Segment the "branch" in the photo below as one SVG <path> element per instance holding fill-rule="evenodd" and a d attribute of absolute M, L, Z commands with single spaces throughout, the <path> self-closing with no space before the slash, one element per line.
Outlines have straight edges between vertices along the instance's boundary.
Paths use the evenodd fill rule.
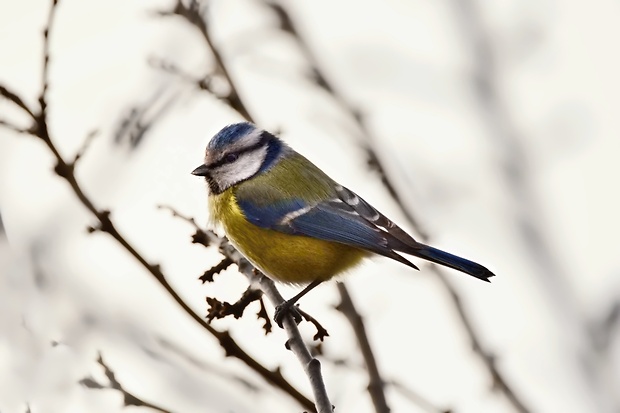
<path fill-rule="evenodd" d="M 441 409 L 434 405 L 422 396 L 412 390 L 407 388 L 400 383 L 394 380 L 392 380 L 385 383 L 391 386 L 395 389 L 399 391 L 414 404 L 421 408 L 425 411 L 429 413 L 452 413 L 452 410 L 448 409 Z"/>
<path fill-rule="evenodd" d="M 295 322 L 290 314 L 286 314 L 283 323 L 285 329 L 289 337 L 286 346 L 296 355 L 303 367 L 310 381 L 317 409 L 319 413 L 333 413 L 333 407 L 329 399 L 324 382 L 322 377 L 320 361 L 312 356 L 305 344 Z M 284 303 L 284 299 L 276 288 L 274 282 L 265 276 L 260 276 L 259 283 L 262 289 L 274 306 Z"/>
<path fill-rule="evenodd" d="M 208 320 L 219 319 L 224 318 L 230 315 L 237 319 L 241 318 L 248 305 L 255 301 L 259 301 L 262 295 L 262 291 L 254 288 L 250 285 L 242 295 L 240 299 L 235 303 L 231 304 L 226 301 L 222 302 L 214 298 L 207 297 L 206 300 L 210 307 L 207 317 Z"/>
<path fill-rule="evenodd" d="M 31 135 L 33 131 L 26 129 L 22 128 L 8 121 L 1 119 L 0 120 L 0 127 L 3 127 L 14 132 L 21 134 Z"/>
<path fill-rule="evenodd" d="M 232 261 L 238 266 L 239 272 L 247 277 L 250 285 L 258 284 L 263 293 L 267 296 L 274 307 L 281 304 L 285 301 L 277 289 L 274 282 L 252 266 L 250 262 L 229 243 L 227 239 L 219 237 L 211 231 L 204 231 L 197 225 L 194 219 L 185 216 L 168 207 L 160 206 L 171 211 L 176 216 L 181 218 L 195 227 L 198 233 L 194 235 L 195 242 L 208 246 L 217 246 L 221 254 Z M 312 387 L 317 410 L 320 413 L 332 413 L 333 409 L 326 390 L 321 371 L 319 359 L 313 358 L 302 338 L 297 325 L 290 314 L 286 314 L 283 324 L 285 330 L 289 338 L 286 345 L 296 356 L 302 365 Z"/>
<path fill-rule="evenodd" d="M 179 78 L 185 82 L 190 83 L 202 90 L 210 92 L 220 98 L 222 98 L 214 89 L 212 82 L 214 77 L 211 73 L 206 75 L 201 78 L 197 78 L 186 72 L 175 64 L 162 58 L 150 57 L 148 62 L 152 67 L 173 75 Z"/>
<path fill-rule="evenodd" d="M 103 360 L 101 353 L 100 352 L 97 361 L 104 369 L 104 373 L 110 384 L 104 385 L 99 383 L 91 377 L 86 377 L 78 382 L 89 389 L 111 389 L 119 391 L 123 395 L 124 407 L 132 406 L 145 407 L 164 413 L 171 413 L 170 411 L 156 405 L 143 400 L 126 390 L 124 388 L 121 383 L 117 380 L 113 371 Z"/>
<path fill-rule="evenodd" d="M 48 15 L 48 21 L 43 34 L 44 38 L 43 45 L 43 56 L 42 79 L 41 81 L 42 85 L 41 93 L 39 99 L 40 109 L 40 113 L 39 115 L 44 122 L 48 111 L 47 110 L 46 96 L 49 86 L 49 72 L 50 50 L 50 33 L 54 23 L 58 4 L 58 0 L 52 0 L 50 11 Z"/>
<path fill-rule="evenodd" d="M 361 132 L 360 137 L 369 157 L 369 164 L 374 165 L 386 187 L 403 214 L 419 235 L 422 242 L 427 243 L 429 237 L 428 233 L 410 209 L 407 208 L 403 200 L 398 194 L 387 173 L 382 160 L 374 149 L 379 141 L 372 133 L 358 110 L 351 105 L 346 100 L 329 81 L 321 69 L 318 60 L 314 55 L 285 9 L 280 4 L 269 1 L 266 3 L 276 10 L 278 15 L 287 17 L 282 27 L 299 42 L 300 48 L 313 70 L 321 81 L 316 83 L 332 94 L 334 98 L 357 123 Z M 530 412 L 523 401 L 512 389 L 507 380 L 496 366 L 494 356 L 483 345 L 474 328 L 470 317 L 467 313 L 456 290 L 449 281 L 444 272 L 437 266 L 430 266 L 431 270 L 435 273 L 448 294 L 470 341 L 473 349 L 485 366 L 493 381 L 493 388 L 501 391 L 516 410 L 522 413 Z"/>
<path fill-rule="evenodd" d="M 161 16 L 180 16 L 193 26 L 198 29 L 212 54 L 216 62 L 217 72 L 221 73 L 230 89 L 228 96 L 224 98 L 231 107 L 247 120 L 254 123 L 254 121 L 249 111 L 241 99 L 234 79 L 232 78 L 219 50 L 215 45 L 208 29 L 206 19 L 204 19 L 201 13 L 209 10 L 205 5 L 201 11 L 202 2 L 199 0 L 189 0 L 189 6 L 185 5 L 182 0 L 177 1 L 172 10 L 158 11 L 157 14 Z"/>
<path fill-rule="evenodd" d="M 344 283 L 338 282 L 337 285 L 341 298 L 341 302 L 336 307 L 337 310 L 343 313 L 351 325 L 357 338 L 366 366 L 369 377 L 368 391 L 371 397 L 376 413 L 389 413 L 390 409 L 385 398 L 384 388 L 385 382 L 381 377 L 366 331 L 362 317 L 358 313 L 347 289 Z"/>
<path fill-rule="evenodd" d="M 66 162 L 59 152 L 49 133 L 47 122 L 47 109 L 46 94 L 48 87 L 49 42 L 50 29 L 58 2 L 53 0 L 47 27 L 44 32 L 44 50 L 43 83 L 42 89 L 39 99 L 40 108 L 38 113 L 28 110 L 18 96 L 4 88 L 0 90 L 2 95 L 21 107 L 31 116 L 34 123 L 33 129 L 28 131 L 31 135 L 42 140 L 51 152 L 56 161 L 54 172 L 68 183 L 78 199 L 83 205 L 98 221 L 96 226 L 89 228 L 90 232 L 100 231 L 109 234 L 114 239 L 148 271 L 182 309 L 203 328 L 217 339 L 227 356 L 236 358 L 240 360 L 271 384 L 284 391 L 306 408 L 313 409 L 313 403 L 290 384 L 278 370 L 273 371 L 266 368 L 244 351 L 234 340 L 227 331 L 218 331 L 212 327 L 189 307 L 172 287 L 167 280 L 159 265 L 150 263 L 129 242 L 116 228 L 110 216 L 110 211 L 97 208 L 84 192 L 74 173 L 75 162 L 82 156 L 83 150 L 79 151 L 73 161 Z"/>
<path fill-rule="evenodd" d="M 19 96 L 10 90 L 6 87 L 0 84 L 0 96 L 1 96 L 12 102 L 19 107 L 25 111 L 31 118 L 35 117 L 32 110 L 27 106 Z"/>

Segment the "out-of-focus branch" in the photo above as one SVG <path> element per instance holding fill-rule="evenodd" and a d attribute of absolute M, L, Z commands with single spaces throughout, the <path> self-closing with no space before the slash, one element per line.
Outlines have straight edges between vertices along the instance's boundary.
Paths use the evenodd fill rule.
<path fill-rule="evenodd" d="M 390 194 L 396 201 L 400 205 L 405 205 L 395 187 L 388 178 L 381 162 L 377 157 L 372 148 L 377 141 L 368 127 L 362 112 L 347 100 L 332 83 L 321 68 L 319 60 L 315 55 L 311 47 L 310 47 L 285 8 L 277 2 L 272 0 L 265 0 L 265 4 L 273 10 L 280 20 L 280 29 L 290 34 L 297 42 L 310 67 L 310 77 L 313 83 L 325 90 L 356 123 L 359 130 L 359 135 L 362 139 L 361 144 L 366 153 L 368 165 L 373 169 L 377 171 L 384 185 Z M 402 212 L 413 226 L 417 227 L 416 217 L 406 208 L 402 208 Z"/>
<path fill-rule="evenodd" d="M 178 0 L 171 10 L 157 12 L 161 16 L 180 16 L 193 26 L 199 30 L 214 58 L 216 63 L 216 72 L 221 74 L 230 88 L 229 94 L 223 99 L 244 118 L 253 122 L 252 116 L 241 99 L 235 81 L 231 76 L 218 47 L 216 47 L 211 36 L 207 26 L 207 20 L 203 17 L 203 13 L 209 12 L 207 4 L 198 0 L 189 0 L 189 5 L 186 5 L 182 0 Z"/>
<path fill-rule="evenodd" d="M 78 199 L 91 213 L 98 221 L 97 226 L 89 228 L 91 232 L 100 231 L 108 234 L 144 267 L 167 292 L 180 307 L 203 328 L 217 339 L 227 356 L 234 357 L 240 360 L 271 384 L 287 393 L 305 407 L 312 410 L 314 404 L 296 389 L 277 371 L 269 370 L 253 358 L 238 345 L 227 331 L 218 331 L 211 326 L 188 306 L 172 287 L 167 280 L 159 265 L 149 263 L 136 249 L 116 228 L 110 216 L 110 211 L 97 208 L 84 192 L 77 180 L 74 171 L 76 162 L 82 154 L 83 150 L 78 151 L 78 156 L 68 163 L 59 152 L 49 133 L 47 121 L 47 106 L 46 93 L 48 89 L 49 40 L 50 32 L 49 28 L 53 21 L 58 2 L 53 0 L 47 27 L 44 33 L 44 53 L 43 84 L 41 93 L 38 100 L 40 107 L 36 111 L 28 108 L 20 97 L 0 84 L 0 94 L 25 111 L 32 118 L 33 126 L 28 132 L 33 136 L 43 141 L 55 158 L 56 164 L 54 170 L 56 174 L 67 182 Z"/>
<path fill-rule="evenodd" d="M 527 147 L 509 106 L 509 102 L 501 92 L 501 64 L 499 57 L 502 49 L 495 44 L 496 37 L 488 32 L 478 2 L 471 0 L 454 0 L 455 12 L 463 34 L 462 38 L 467 42 L 473 55 L 472 82 L 481 115 L 489 131 L 488 136 L 500 153 L 499 162 L 500 177 L 505 181 L 504 188 L 510 188 L 506 193 L 510 198 L 509 202 L 515 212 L 513 218 L 522 246 L 539 270 L 537 279 L 546 290 L 557 316 L 567 321 L 583 340 L 578 347 L 573 349 L 576 361 L 583 374 L 578 374 L 585 386 L 589 386 L 593 399 L 598 400 L 600 406 L 607 405 L 611 411 L 620 411 L 620 399 L 617 392 L 605 391 L 619 387 L 616 379 L 609 372 L 609 354 L 601 353 L 594 336 L 567 281 L 566 269 L 553 252 L 543 228 L 541 203 L 534 185 L 535 181 L 532 176 Z M 598 385 L 607 381 L 612 381 L 607 385 Z"/>
<path fill-rule="evenodd" d="M 114 139 L 116 143 L 128 142 L 131 148 L 135 149 L 141 144 L 148 133 L 170 108 L 176 99 L 175 95 L 167 96 L 163 88 L 152 93 L 151 96 L 145 99 L 141 97 L 139 102 L 128 108 L 120 120 L 116 129 Z"/>
<path fill-rule="evenodd" d="M 389 413 L 390 409 L 385 398 L 384 387 L 385 383 L 380 374 L 366 331 L 362 317 L 357 311 L 348 291 L 343 283 L 338 282 L 337 286 L 342 301 L 337 305 L 336 309 L 343 313 L 352 326 L 363 356 L 369 376 L 369 380 L 368 391 L 371 397 L 376 413 Z"/>
<path fill-rule="evenodd" d="M 116 378 L 115 374 L 111 368 L 104 361 L 101 354 L 99 354 L 97 361 L 104 369 L 104 373 L 109 382 L 107 385 L 99 383 L 91 377 L 82 378 L 79 383 L 90 389 L 111 389 L 119 391 L 123 395 L 124 407 L 132 406 L 149 408 L 164 413 L 171 413 L 171 411 L 167 410 L 152 403 L 143 400 L 125 389 L 122 385 Z"/>
<path fill-rule="evenodd" d="M 590 330 L 596 347 L 599 353 L 603 353 L 608 352 L 611 347 L 613 349 L 614 339 L 617 335 L 618 330 L 620 330 L 620 301 L 614 301 L 603 316 L 591 322 Z"/>
<path fill-rule="evenodd" d="M 394 380 L 389 381 L 385 383 L 391 386 L 402 394 L 413 403 L 425 411 L 429 413 L 452 413 L 452 410 L 448 409 L 441 409 L 437 407 L 420 395 L 412 390 L 404 386 L 400 383 Z"/>
<path fill-rule="evenodd" d="M 393 185 L 378 151 L 374 149 L 379 142 L 366 125 L 359 111 L 346 100 L 329 81 L 321 69 L 318 61 L 305 41 L 284 7 L 278 3 L 268 0 L 267 4 L 274 9 L 279 16 L 285 16 L 284 23 L 281 28 L 298 40 L 301 49 L 305 54 L 307 60 L 320 80 L 317 84 L 333 95 L 335 99 L 351 117 L 358 123 L 361 134 L 362 142 L 369 156 L 369 162 L 375 166 L 384 184 L 411 225 L 416 231 L 423 242 L 428 242 L 428 233 L 414 214 L 405 204 Z M 493 381 L 493 388 L 501 391 L 516 410 L 522 413 L 530 411 L 522 400 L 514 391 L 496 365 L 495 358 L 488 349 L 486 349 L 475 330 L 472 322 L 456 290 L 449 281 L 444 272 L 437 266 L 431 266 L 432 270 L 436 275 L 448 294 L 474 350 L 485 366 Z"/>
<path fill-rule="evenodd" d="M 6 87 L 0 84 L 0 95 L 10 101 L 14 103 L 20 108 L 24 110 L 31 118 L 34 118 L 35 116 L 33 112 L 23 101 L 19 96 L 10 90 Z"/>

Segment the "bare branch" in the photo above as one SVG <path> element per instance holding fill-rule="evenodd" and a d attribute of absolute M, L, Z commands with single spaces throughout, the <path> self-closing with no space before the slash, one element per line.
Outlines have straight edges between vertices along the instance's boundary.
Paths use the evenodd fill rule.
<path fill-rule="evenodd" d="M 104 369 L 104 373 L 109 382 L 106 386 L 98 382 L 91 377 L 86 377 L 78 382 L 89 389 L 111 389 L 116 390 L 123 394 L 124 404 L 125 407 L 129 406 L 146 407 L 164 413 L 171 413 L 170 411 L 154 404 L 143 400 L 138 397 L 124 388 L 121 383 L 117 380 L 113 371 L 105 362 L 102 357 L 100 352 L 97 361 Z"/>
<path fill-rule="evenodd" d="M 368 391 L 371 397 L 376 413 L 389 413 L 390 409 L 387 403 L 384 391 L 384 387 L 385 383 L 380 374 L 366 331 L 362 317 L 357 311 L 348 291 L 344 283 L 338 282 L 337 285 L 341 298 L 341 302 L 335 308 L 344 314 L 353 328 L 354 332 L 359 344 L 366 366 L 369 377 Z"/>
<path fill-rule="evenodd" d="M 219 274 L 219 273 L 227 268 L 234 263 L 230 258 L 224 257 L 221 262 L 211 268 L 203 273 L 198 279 L 204 284 L 206 282 L 213 282 L 215 274 Z"/>
<path fill-rule="evenodd" d="M 86 152 L 88 149 L 93 140 L 97 135 L 99 131 L 95 129 L 88 133 L 88 135 L 86 136 L 82 145 L 75 155 L 73 160 L 71 163 L 75 166 L 76 164 Z"/>
<path fill-rule="evenodd" d="M 41 93 L 39 97 L 40 111 L 39 115 L 43 121 L 45 121 L 47 109 L 47 97 L 46 97 L 49 86 L 49 72 L 50 50 L 50 34 L 54 23 L 58 4 L 58 0 L 52 0 L 50 11 L 49 11 L 47 24 L 44 30 L 43 55 L 42 82 L 42 86 Z"/>
<path fill-rule="evenodd" d="M 298 329 L 297 325 L 290 314 L 284 315 L 283 325 L 289 337 L 286 345 L 296 356 L 302 365 L 310 381 L 317 409 L 319 413 L 333 413 L 333 407 L 329 399 L 322 376 L 320 362 L 318 359 L 314 358 L 305 344 Z M 271 280 L 265 276 L 261 276 L 259 281 L 260 287 L 274 305 L 278 305 L 284 302 L 284 298 L 280 294 Z"/>
<path fill-rule="evenodd" d="M 402 394 L 413 403 L 424 410 L 429 413 L 452 413 L 452 410 L 448 409 L 442 409 L 437 407 L 430 402 L 422 396 L 416 392 L 404 386 L 400 383 L 394 380 L 389 381 L 385 384 L 391 386 Z"/>
<path fill-rule="evenodd" d="M 25 111 L 31 118 L 35 118 L 33 111 L 28 107 L 18 95 L 11 91 L 6 87 L 0 84 L 0 96 L 1 96 L 12 102 L 19 107 Z"/>
<path fill-rule="evenodd" d="M 257 318 L 262 320 L 264 321 L 263 328 L 265 332 L 265 335 L 269 334 L 272 330 L 272 325 L 271 320 L 268 315 L 266 309 L 263 297 L 261 296 L 259 300 L 260 306 L 260 308 L 257 314 Z"/>
<path fill-rule="evenodd" d="M 296 308 L 297 310 L 304 319 L 314 325 L 318 332 L 313 336 L 313 341 L 323 341 L 325 337 L 328 337 L 329 335 L 328 331 L 313 317 L 309 314 L 304 311 L 297 305 Z"/>
<path fill-rule="evenodd" d="M 208 320 L 219 319 L 224 318 L 230 315 L 237 319 L 241 317 L 248 305 L 255 301 L 259 301 L 262 296 L 262 291 L 251 286 L 249 286 L 236 303 L 232 304 L 226 302 L 222 302 L 214 298 L 208 297 L 205 299 L 210 306 L 207 317 Z"/>
<path fill-rule="evenodd" d="M 144 139 L 147 134 L 157 122 L 163 119 L 163 115 L 171 108 L 177 97 L 176 95 L 172 95 L 166 96 L 162 87 L 153 93 L 147 98 L 141 98 L 139 102 L 128 108 L 122 117 L 115 131 L 114 141 L 117 143 L 128 141 L 131 147 L 135 149 Z"/>
<path fill-rule="evenodd" d="M 176 76 L 186 82 L 196 85 L 199 89 L 207 91 L 219 97 L 220 97 L 220 93 L 213 88 L 212 81 L 214 77 L 212 74 L 207 74 L 201 78 L 197 78 L 185 71 L 173 63 L 164 59 L 155 57 L 151 57 L 148 62 L 153 67 Z"/>
<path fill-rule="evenodd" d="M 28 129 L 24 129 L 20 127 L 15 125 L 12 123 L 2 119 L 0 119 L 0 126 L 18 133 L 22 134 L 31 135 L 32 131 Z"/>
<path fill-rule="evenodd" d="M 223 99 L 244 118 L 249 121 L 254 122 L 252 116 L 240 97 L 236 83 L 229 73 L 228 67 L 224 62 L 223 58 L 219 50 L 214 44 L 213 40 L 209 32 L 206 21 L 201 14 L 208 12 L 207 7 L 204 3 L 198 0 L 189 0 L 189 6 L 185 5 L 182 0 L 178 0 L 171 10 L 157 12 L 161 16 L 178 16 L 183 17 L 186 21 L 199 30 L 214 58 L 216 62 L 218 72 L 221 73 L 230 88 L 229 95 L 225 97 L 217 96 Z"/>

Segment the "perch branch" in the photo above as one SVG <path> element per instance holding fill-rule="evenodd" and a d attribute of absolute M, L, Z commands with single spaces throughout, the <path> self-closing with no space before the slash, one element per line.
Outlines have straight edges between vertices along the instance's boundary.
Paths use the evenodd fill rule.
<path fill-rule="evenodd" d="M 187 217 L 179 213 L 170 207 L 160 206 L 171 211 L 176 216 L 193 225 L 197 232 L 194 236 L 195 241 L 205 246 L 217 246 L 221 254 L 231 260 L 238 266 L 239 272 L 247 277 L 250 285 L 258 285 L 263 293 L 267 296 L 274 307 L 285 301 L 277 289 L 274 282 L 252 266 L 250 262 L 229 243 L 227 239 L 220 237 L 212 231 L 204 231 L 198 226 L 193 218 Z M 287 347 L 295 354 L 307 375 L 311 385 L 318 413 L 332 413 L 333 409 L 326 390 L 321 371 L 319 360 L 313 357 L 304 342 L 298 328 L 291 315 L 286 314 L 283 325 L 288 336 Z"/>

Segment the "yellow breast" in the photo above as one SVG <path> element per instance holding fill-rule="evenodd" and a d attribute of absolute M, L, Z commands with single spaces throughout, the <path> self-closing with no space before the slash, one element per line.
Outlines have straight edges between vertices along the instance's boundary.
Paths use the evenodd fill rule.
<path fill-rule="evenodd" d="M 307 283 L 317 280 L 326 280 L 356 265 L 369 253 L 363 250 L 342 244 L 320 240 L 304 236 L 291 235 L 259 227 L 247 221 L 237 204 L 231 188 L 218 195 L 209 195 L 209 202 L 211 217 L 213 221 L 222 225 L 228 237 L 233 244 L 246 258 L 267 275 L 276 280 L 288 283 Z"/>

